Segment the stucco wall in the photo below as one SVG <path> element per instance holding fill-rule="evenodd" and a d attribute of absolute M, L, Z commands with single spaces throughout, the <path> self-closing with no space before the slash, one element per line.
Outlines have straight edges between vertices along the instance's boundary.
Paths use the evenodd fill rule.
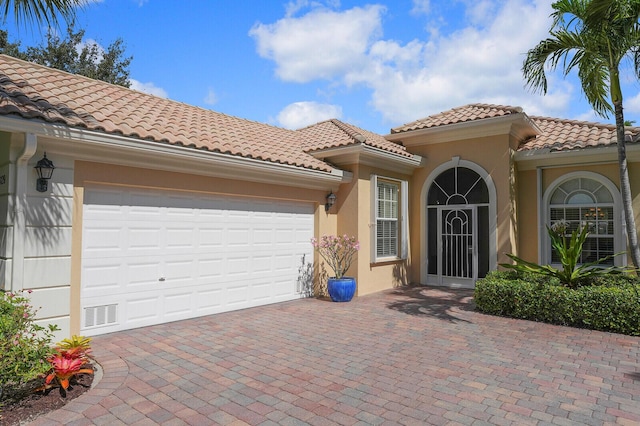
<path fill-rule="evenodd" d="M 410 185 L 410 237 L 414 263 L 410 273 L 411 281 L 416 282 L 422 282 L 423 273 L 421 263 L 415 261 L 427 255 L 421 251 L 421 235 L 426 232 L 424 213 L 425 207 L 422 203 L 427 201 L 423 198 L 428 190 L 426 187 L 428 178 L 438 166 L 451 161 L 455 157 L 475 163 L 486 171 L 492 179 L 496 189 L 497 222 L 496 243 L 498 258 L 498 262 L 504 262 L 509 259 L 503 254 L 513 252 L 516 246 L 514 238 L 515 232 L 515 197 L 511 172 L 511 151 L 510 146 L 512 142 L 509 135 L 501 135 L 432 144 L 428 144 L 410 147 L 410 151 L 426 158 L 425 166 L 415 171 Z M 496 266 L 490 264 L 490 269 Z"/>
<path fill-rule="evenodd" d="M 537 262 L 539 234 L 538 225 L 538 214 L 539 208 L 537 192 L 537 170 L 517 171 L 518 220 L 517 227 L 518 242 L 517 251 L 513 252 L 522 258 Z"/>
<path fill-rule="evenodd" d="M 339 166 L 343 169 L 353 173 L 353 181 L 341 185 L 336 193 L 337 201 L 331 212 L 336 221 L 335 232 L 320 232 L 320 235 L 335 233 L 342 235 L 356 236 L 360 243 L 360 249 L 356 259 L 346 275 L 355 277 L 357 282 L 357 297 L 383 290 L 392 288 L 409 283 L 408 260 L 397 260 L 381 263 L 373 263 L 371 253 L 374 242 L 372 238 L 373 225 L 371 220 L 372 208 L 372 199 L 371 178 L 373 174 L 394 179 L 409 181 L 409 176 L 370 166 L 353 164 Z M 326 280 L 328 274 L 320 278 Z"/>

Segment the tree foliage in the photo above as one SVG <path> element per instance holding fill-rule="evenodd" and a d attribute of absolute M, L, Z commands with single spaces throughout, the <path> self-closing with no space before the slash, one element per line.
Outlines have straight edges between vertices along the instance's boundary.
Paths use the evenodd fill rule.
<path fill-rule="evenodd" d="M 553 12 L 551 16 L 553 20 L 549 33 L 549 37 L 539 42 L 535 47 L 528 51 L 522 69 L 527 85 L 535 91 L 546 93 L 548 84 L 545 72 L 561 67 L 566 77 L 572 70 L 577 70 L 584 94 L 596 113 L 603 117 L 607 117 L 613 112 L 615 116 L 621 193 L 630 253 L 636 268 L 640 268 L 640 248 L 635 223 L 627 162 L 623 108 L 623 97 L 620 81 L 620 67 L 624 58 L 630 58 L 634 75 L 640 79 L 640 0 L 559 0 L 552 4 Z"/>
<path fill-rule="evenodd" d="M 72 73 L 126 87 L 130 86 L 129 76 L 130 74 L 129 67 L 132 60 L 131 56 L 125 57 L 125 48 L 123 40 L 119 38 L 108 46 L 106 50 L 96 43 L 83 41 L 85 30 L 81 29 L 76 31 L 72 22 L 67 28 L 66 37 L 62 38 L 54 31 L 50 30 L 46 37 L 46 41 L 39 45 L 28 47 L 25 51 L 21 47 L 20 42 L 9 42 L 7 30 L 0 30 L 0 53 L 6 54 L 15 57 Z"/>

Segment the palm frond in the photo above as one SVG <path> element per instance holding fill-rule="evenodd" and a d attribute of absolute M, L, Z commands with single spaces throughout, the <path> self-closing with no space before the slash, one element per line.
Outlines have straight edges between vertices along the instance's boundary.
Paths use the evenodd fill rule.
<path fill-rule="evenodd" d="M 51 25 L 58 25 L 58 15 L 68 22 L 72 22 L 75 17 L 76 8 L 84 7 L 89 0 L 0 0 L 0 11 L 3 20 L 6 20 L 7 16 L 12 13 L 17 23 L 21 23 L 22 18 L 29 23 L 33 22 L 44 23 Z"/>

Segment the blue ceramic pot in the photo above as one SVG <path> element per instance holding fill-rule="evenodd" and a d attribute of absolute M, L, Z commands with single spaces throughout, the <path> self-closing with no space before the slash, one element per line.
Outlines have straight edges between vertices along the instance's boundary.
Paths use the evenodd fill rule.
<path fill-rule="evenodd" d="M 337 302 L 346 302 L 350 301 L 353 297 L 355 293 L 356 287 L 356 282 L 355 278 L 351 277 L 344 277 L 340 278 L 329 278 L 327 286 L 328 292 L 332 301 Z"/>

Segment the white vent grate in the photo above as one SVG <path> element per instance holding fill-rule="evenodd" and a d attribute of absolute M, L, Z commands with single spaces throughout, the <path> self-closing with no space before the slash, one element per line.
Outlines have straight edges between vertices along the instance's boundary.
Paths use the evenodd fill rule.
<path fill-rule="evenodd" d="M 96 327 L 104 325 L 113 324 L 117 322 L 117 304 L 112 304 L 110 305 L 106 305 L 90 307 L 86 307 L 84 310 L 85 326 L 87 328 L 92 327 Z"/>

